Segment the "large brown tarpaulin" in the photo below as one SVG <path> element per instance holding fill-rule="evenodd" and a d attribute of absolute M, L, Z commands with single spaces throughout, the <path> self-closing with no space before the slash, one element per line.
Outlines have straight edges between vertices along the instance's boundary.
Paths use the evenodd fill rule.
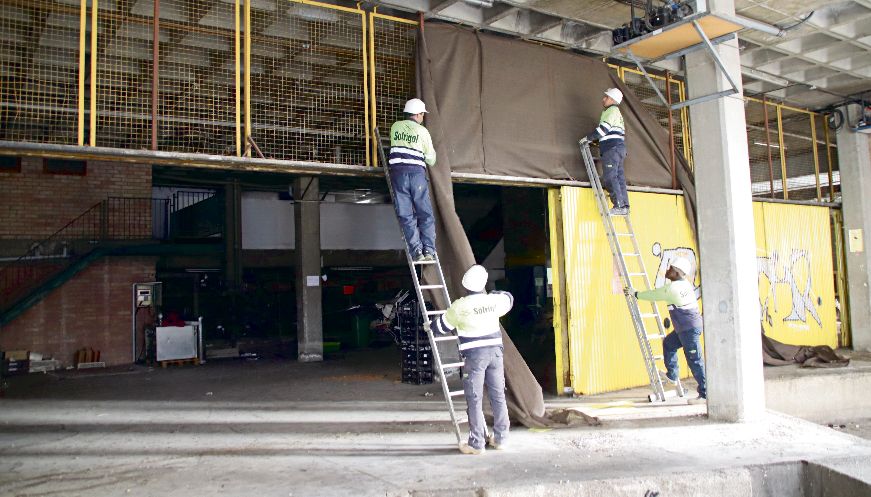
<path fill-rule="evenodd" d="M 465 270 L 477 262 L 455 210 L 451 177 L 451 171 L 522 177 L 587 179 L 577 142 L 598 124 L 603 90 L 615 86 L 621 88 L 625 96 L 621 107 L 626 123 L 627 144 L 626 175 L 628 184 L 667 188 L 672 187 L 669 135 L 604 63 L 560 50 L 511 39 L 493 36 L 448 24 L 427 24 L 419 35 L 417 49 L 418 93 L 429 110 L 425 123 L 433 138 L 439 162 L 430 169 L 431 195 L 437 221 L 437 247 L 449 288 L 455 297 L 465 294 L 459 283 Z M 503 329 L 505 368 L 509 409 L 512 418 L 528 426 L 566 425 L 566 417 L 546 412 L 541 388 L 516 348 Z M 678 165 L 678 180 L 690 200 L 694 197 L 691 174 L 682 159 Z M 573 420 L 591 423 L 596 421 L 582 416 Z M 425 271 L 424 280 L 433 281 Z"/>

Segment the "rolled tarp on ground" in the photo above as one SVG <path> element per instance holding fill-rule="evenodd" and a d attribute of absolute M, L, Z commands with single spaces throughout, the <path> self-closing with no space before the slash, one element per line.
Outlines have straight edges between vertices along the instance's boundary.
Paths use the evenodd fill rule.
<path fill-rule="evenodd" d="M 477 261 L 455 210 L 451 177 L 451 171 L 523 177 L 587 179 L 577 142 L 597 125 L 603 90 L 613 86 L 621 88 L 626 96 L 621 106 L 627 126 L 627 146 L 626 175 L 628 184 L 665 188 L 672 187 L 669 135 L 604 63 L 567 52 L 516 40 L 493 36 L 448 24 L 426 24 L 419 34 L 417 48 L 417 75 L 418 95 L 427 105 L 426 125 L 432 135 L 438 158 L 437 166 L 430 168 L 431 194 L 437 221 L 437 247 L 451 295 L 464 295 L 460 282 L 463 272 Z M 509 409 L 512 418 L 528 426 L 556 426 L 579 423 L 593 423 L 592 419 L 545 411 L 542 390 L 517 349 L 503 330 L 505 368 Z M 684 161 L 679 160 L 677 177 L 688 198 L 693 198 L 692 177 Z M 433 282 L 426 270 L 424 280 Z"/>

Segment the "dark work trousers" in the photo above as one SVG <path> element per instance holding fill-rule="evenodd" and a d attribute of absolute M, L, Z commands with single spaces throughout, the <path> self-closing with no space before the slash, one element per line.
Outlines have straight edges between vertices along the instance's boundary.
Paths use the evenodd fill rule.
<path fill-rule="evenodd" d="M 602 185 L 609 193 L 613 206 L 619 208 L 629 206 L 628 197 L 624 172 L 624 162 L 626 155 L 626 149 L 624 143 L 607 148 L 601 155 L 602 167 L 603 172 L 602 179 Z"/>

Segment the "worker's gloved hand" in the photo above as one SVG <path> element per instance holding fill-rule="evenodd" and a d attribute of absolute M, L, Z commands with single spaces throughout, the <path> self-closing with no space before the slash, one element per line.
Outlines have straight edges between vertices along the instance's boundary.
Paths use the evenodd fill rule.
<path fill-rule="evenodd" d="M 671 322 L 669 318 L 667 317 L 666 317 L 663 322 L 663 326 L 667 329 L 671 327 Z"/>
<path fill-rule="evenodd" d="M 592 142 L 596 140 L 598 137 L 598 135 L 594 132 L 595 133 L 591 133 L 584 138 L 589 142 Z"/>

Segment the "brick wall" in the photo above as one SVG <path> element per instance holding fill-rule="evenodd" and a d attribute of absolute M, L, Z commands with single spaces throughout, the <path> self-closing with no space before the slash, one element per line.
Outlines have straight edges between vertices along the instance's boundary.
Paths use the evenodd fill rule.
<path fill-rule="evenodd" d="M 86 175 L 59 175 L 43 173 L 43 159 L 24 157 L 21 162 L 21 172 L 0 172 L 0 239 L 13 239 L 17 238 L 36 239 L 50 235 L 98 202 L 109 197 L 129 197 L 150 198 L 152 193 L 151 165 L 101 161 L 88 161 Z"/>
<path fill-rule="evenodd" d="M 29 350 L 53 357 L 62 362 L 64 366 L 73 365 L 75 353 L 78 349 L 86 347 L 101 351 L 101 360 L 110 365 L 131 364 L 132 344 L 131 292 L 133 283 L 155 281 L 155 257 L 104 257 L 93 263 L 10 323 L 0 328 L 0 350 Z"/>

